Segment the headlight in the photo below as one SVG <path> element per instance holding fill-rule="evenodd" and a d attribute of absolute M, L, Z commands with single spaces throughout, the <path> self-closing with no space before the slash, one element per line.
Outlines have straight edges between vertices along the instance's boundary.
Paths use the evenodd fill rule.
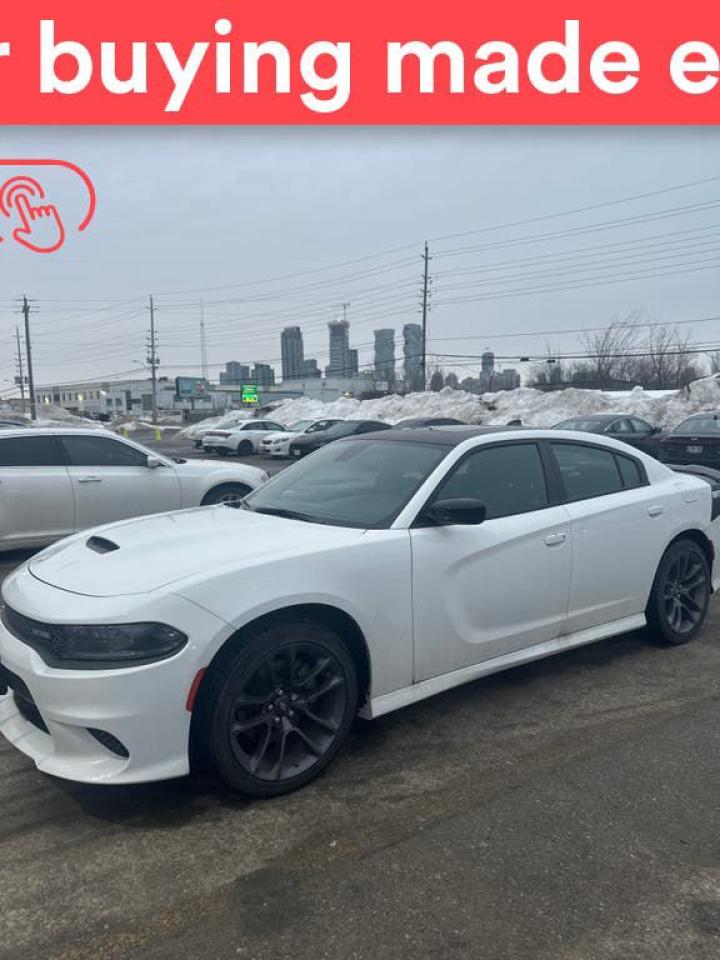
<path fill-rule="evenodd" d="M 46 624 L 31 620 L 6 607 L 3 611 L 3 619 L 10 632 L 34 649 L 49 666 L 84 669 L 127 666 L 167 658 L 179 651 L 187 642 L 187 635 L 165 624 L 148 622 L 104 625 L 68 625 Z"/>

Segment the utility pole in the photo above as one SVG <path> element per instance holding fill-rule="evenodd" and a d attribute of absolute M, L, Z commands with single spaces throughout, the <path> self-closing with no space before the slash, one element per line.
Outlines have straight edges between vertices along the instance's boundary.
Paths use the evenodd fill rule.
<path fill-rule="evenodd" d="M 16 381 L 19 383 L 21 399 L 21 405 L 23 416 L 26 412 L 25 389 L 25 380 L 20 339 L 20 335 L 19 326 L 16 325 L 17 362 L 18 375 Z"/>
<path fill-rule="evenodd" d="M 147 345 L 148 351 L 147 362 L 150 368 L 151 374 L 152 404 L 152 423 L 157 425 L 157 369 L 159 365 L 159 361 L 156 349 L 155 310 L 153 296 L 150 295 L 149 300 L 150 322 L 150 331 Z"/>
<path fill-rule="evenodd" d="M 429 248 L 427 240 L 424 244 L 424 252 L 422 256 L 424 262 L 423 279 L 422 306 L 422 343 L 421 358 L 423 390 L 427 389 L 426 370 L 427 346 L 427 317 L 429 309 L 429 261 L 432 259 L 429 253 Z"/>
<path fill-rule="evenodd" d="M 26 356 L 28 376 L 28 385 L 30 397 L 30 406 L 31 418 L 34 422 L 37 418 L 36 402 L 31 349 L 30 324 L 30 306 L 26 294 L 23 298 L 22 311 L 24 318 L 25 337 L 26 351 Z"/>
<path fill-rule="evenodd" d="M 205 321 L 204 316 L 204 301 L 200 300 L 200 336 L 201 358 L 201 366 L 202 376 L 204 380 L 208 381 L 208 365 L 206 341 Z"/>

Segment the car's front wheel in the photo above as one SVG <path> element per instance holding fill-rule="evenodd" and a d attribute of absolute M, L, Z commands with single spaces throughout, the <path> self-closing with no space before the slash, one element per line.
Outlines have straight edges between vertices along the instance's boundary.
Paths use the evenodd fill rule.
<path fill-rule="evenodd" d="M 237 454 L 241 456 L 249 455 L 253 453 L 253 446 L 251 441 L 247 440 L 242 440 L 238 445 L 237 450 Z"/>
<path fill-rule="evenodd" d="M 348 736 L 357 709 L 358 687 L 354 663 L 344 643 L 334 631 L 320 624 L 288 621 L 272 625 L 239 646 L 209 679 L 209 687 L 204 695 L 206 706 L 206 747 L 221 778 L 233 789 L 255 797 L 270 797 L 297 789 L 316 777 L 334 758 Z"/>
<path fill-rule="evenodd" d="M 671 544 L 661 559 L 655 578 L 646 610 L 646 618 L 653 638 L 663 643 L 678 645 L 686 643 L 695 637 L 702 627 L 706 617 L 711 589 L 711 577 L 709 564 L 702 548 L 693 540 L 683 538 Z"/>
<path fill-rule="evenodd" d="M 203 499 L 201 505 L 207 505 L 226 504 L 230 506 L 235 506 L 239 505 L 246 495 L 251 492 L 251 488 L 243 484 L 230 483 L 219 485 L 208 492 Z"/>

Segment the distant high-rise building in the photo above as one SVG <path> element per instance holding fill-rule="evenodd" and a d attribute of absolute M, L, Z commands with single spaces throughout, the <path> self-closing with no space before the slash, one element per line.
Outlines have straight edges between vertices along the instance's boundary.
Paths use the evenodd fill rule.
<path fill-rule="evenodd" d="M 415 323 L 410 323 L 403 326 L 404 376 L 405 384 L 408 389 L 417 391 L 424 390 L 422 356 L 422 325 Z"/>
<path fill-rule="evenodd" d="M 339 320 L 328 323 L 329 335 L 329 363 L 327 369 L 329 377 L 340 377 L 347 376 L 348 366 L 349 336 L 349 323 L 345 320 Z"/>
<path fill-rule="evenodd" d="M 358 375 L 359 369 L 359 362 L 358 351 L 357 349 L 349 348 L 347 352 L 347 357 L 346 376 L 354 377 Z"/>
<path fill-rule="evenodd" d="M 275 385 L 275 372 L 271 365 L 263 363 L 255 363 L 252 373 L 252 379 L 255 384 L 260 387 L 268 387 Z"/>
<path fill-rule="evenodd" d="M 319 378 L 322 374 L 317 361 L 315 358 L 304 359 L 303 377 L 308 378 Z"/>
<path fill-rule="evenodd" d="M 304 352 L 302 331 L 298 325 L 284 328 L 281 334 L 281 349 L 282 377 L 283 381 L 302 378 L 304 374 Z"/>
<path fill-rule="evenodd" d="M 395 379 L 395 332 L 392 328 L 374 330 L 375 345 L 374 350 L 374 365 L 375 377 L 379 380 L 393 383 Z"/>
<path fill-rule="evenodd" d="M 226 370 L 219 373 L 219 381 L 221 385 L 240 385 L 250 379 L 250 366 L 235 361 L 231 361 L 226 363 Z"/>
<path fill-rule="evenodd" d="M 495 366 L 495 355 L 491 350 L 487 349 L 481 356 L 481 371 L 491 376 L 494 372 Z"/>

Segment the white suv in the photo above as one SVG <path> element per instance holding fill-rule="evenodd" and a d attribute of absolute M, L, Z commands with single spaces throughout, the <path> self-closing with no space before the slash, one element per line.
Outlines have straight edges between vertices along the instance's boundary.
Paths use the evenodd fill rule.
<path fill-rule="evenodd" d="M 272 421 L 264 420 L 249 420 L 231 428 L 209 430 L 203 437 L 202 444 L 204 452 L 214 452 L 222 456 L 226 456 L 232 453 L 240 455 L 247 455 L 259 452 L 260 442 L 268 435 L 274 433 L 285 432 L 286 428 L 282 425 Z"/>

